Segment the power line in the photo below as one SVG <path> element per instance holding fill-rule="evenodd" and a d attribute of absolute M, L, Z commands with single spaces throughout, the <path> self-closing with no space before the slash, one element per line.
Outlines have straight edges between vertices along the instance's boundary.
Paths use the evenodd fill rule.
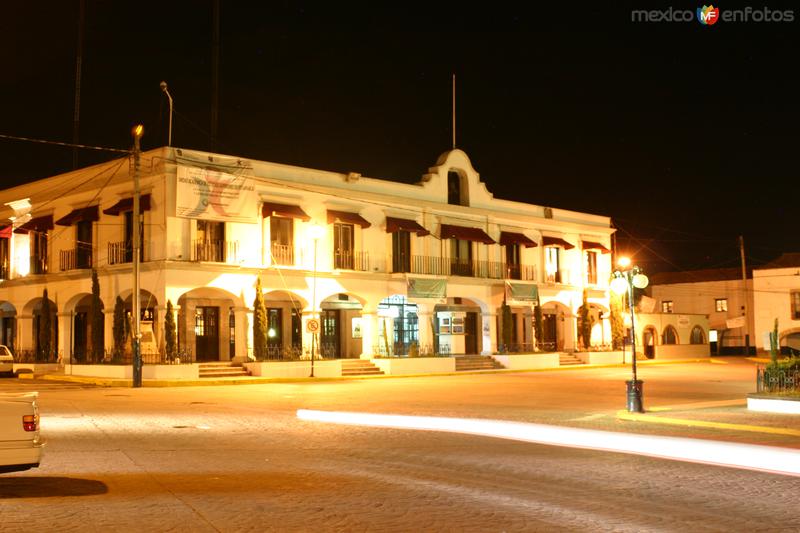
<path fill-rule="evenodd" d="M 46 140 L 1 134 L 0 133 L 0 138 L 12 140 L 23 141 L 49 145 L 53 145 L 72 148 L 77 148 L 90 149 L 94 150 L 129 154 L 131 150 L 125 150 L 113 148 L 87 145 Z"/>

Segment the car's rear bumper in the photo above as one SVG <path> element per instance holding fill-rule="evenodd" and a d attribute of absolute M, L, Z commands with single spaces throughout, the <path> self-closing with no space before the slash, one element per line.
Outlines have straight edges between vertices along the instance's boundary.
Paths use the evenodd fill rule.
<path fill-rule="evenodd" d="M 9 472 L 25 470 L 39 466 L 43 452 L 44 442 L 40 442 L 34 443 L 31 441 L 26 443 L 16 442 L 10 443 L 8 442 L 0 443 L 0 472 Z"/>

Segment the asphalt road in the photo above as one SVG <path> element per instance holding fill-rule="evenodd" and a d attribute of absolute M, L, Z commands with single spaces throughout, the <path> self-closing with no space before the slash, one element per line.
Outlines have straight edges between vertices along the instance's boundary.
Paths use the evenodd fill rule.
<path fill-rule="evenodd" d="M 797 496 L 800 492 L 800 478 L 614 453 L 541 445 L 458 434 L 332 425 L 297 420 L 297 408 L 403 414 L 488 418 L 732 440 L 744 438 L 732 432 L 635 425 L 617 420 L 613 413 L 625 406 L 625 369 L 614 368 L 560 372 L 485 374 L 438 377 L 158 389 L 101 388 L 25 380 L 0 380 L 0 391 L 40 390 L 43 434 L 49 442 L 42 467 L 24 473 L 0 475 L 0 531 L 638 531 L 799 531 Z M 752 390 L 752 365 L 734 359 L 723 365 L 699 364 L 643 367 L 647 407 L 735 399 Z"/>

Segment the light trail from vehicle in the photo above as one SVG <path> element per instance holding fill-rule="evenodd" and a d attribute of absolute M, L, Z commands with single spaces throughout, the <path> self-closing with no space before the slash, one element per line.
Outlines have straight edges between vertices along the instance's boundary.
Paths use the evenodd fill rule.
<path fill-rule="evenodd" d="M 775 447 L 674 437 L 633 434 L 498 420 L 394 415 L 298 409 L 297 417 L 302 420 L 339 424 L 414 430 L 439 431 L 493 437 L 534 443 L 630 454 L 666 459 L 753 470 L 800 477 L 800 450 Z"/>

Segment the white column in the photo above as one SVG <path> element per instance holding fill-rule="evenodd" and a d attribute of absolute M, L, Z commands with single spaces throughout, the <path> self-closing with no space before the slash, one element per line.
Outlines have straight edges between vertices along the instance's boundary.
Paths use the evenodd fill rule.
<path fill-rule="evenodd" d="M 379 341 L 377 318 L 375 311 L 369 310 L 361 310 L 362 326 L 362 351 L 360 355 L 360 359 L 371 359 L 373 355 L 373 348 Z"/>
<path fill-rule="evenodd" d="M 432 310 L 426 306 L 418 305 L 418 334 L 419 354 L 422 355 L 432 351 L 434 346 L 434 332 L 432 324 L 433 315 Z"/>
<path fill-rule="evenodd" d="M 498 337 L 497 324 L 497 313 L 480 313 L 481 318 L 478 325 L 480 329 L 477 334 L 483 338 L 481 355 L 490 355 L 497 352 L 497 341 Z"/>
<path fill-rule="evenodd" d="M 72 312 L 65 312 L 57 314 L 57 320 L 56 327 L 58 327 L 58 344 L 55 348 L 57 352 L 59 363 L 64 364 L 69 362 L 72 354 L 73 324 L 74 317 Z"/>

